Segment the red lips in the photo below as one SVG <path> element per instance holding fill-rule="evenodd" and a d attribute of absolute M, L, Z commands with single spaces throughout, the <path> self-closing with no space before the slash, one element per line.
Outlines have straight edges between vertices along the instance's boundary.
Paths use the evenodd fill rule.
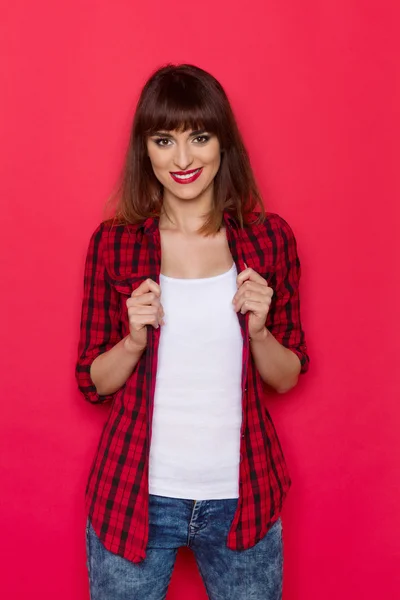
<path fill-rule="evenodd" d="M 171 174 L 182 175 L 188 175 L 188 174 L 196 172 L 199 169 L 195 169 L 191 170 L 183 171 L 171 172 Z"/>
<path fill-rule="evenodd" d="M 178 171 L 180 172 L 169 172 L 174 181 L 180 184 L 186 184 L 191 183 L 198 179 L 202 173 L 203 167 L 198 169 L 190 170 L 184 172 Z M 190 174 L 194 174 L 191 177 Z"/>

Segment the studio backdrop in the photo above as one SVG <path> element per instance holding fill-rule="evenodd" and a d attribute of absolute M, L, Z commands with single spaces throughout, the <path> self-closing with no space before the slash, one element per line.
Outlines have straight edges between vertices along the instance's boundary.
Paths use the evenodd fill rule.
<path fill-rule="evenodd" d="M 1 64 L 0 72 L 1 326 L 0 512 L 1 556 L 0 596 L 8 600 L 88 600 L 85 548 L 84 491 L 90 466 L 109 407 L 89 405 L 78 391 L 74 377 L 86 251 L 91 234 L 104 216 L 104 207 L 120 172 L 139 90 L 152 71 L 166 63 L 190 62 L 211 72 L 224 85 L 240 125 L 267 209 L 284 217 L 295 231 L 302 268 L 301 291 L 302 315 L 311 360 L 310 371 L 290 393 L 265 398 L 281 440 L 293 483 L 283 511 L 284 559 L 284 600 L 396 600 L 400 589 L 399 390 L 399 245 L 395 238 L 399 231 L 399 3 L 387 0 L 255 0 L 247 3 L 205 0 L 201 3 L 92 0 L 48 1 L 15 0 L 4 4 L 0 26 Z M 207 597 L 190 550 L 180 550 L 168 596 L 169 600 L 203 600 Z"/>

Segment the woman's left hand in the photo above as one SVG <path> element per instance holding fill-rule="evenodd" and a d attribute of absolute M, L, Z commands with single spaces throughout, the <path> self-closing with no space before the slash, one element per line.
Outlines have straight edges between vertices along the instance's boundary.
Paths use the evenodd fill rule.
<path fill-rule="evenodd" d="M 234 308 L 236 312 L 240 312 L 243 314 L 249 312 L 249 337 L 253 339 L 264 335 L 265 331 L 265 325 L 271 302 L 274 291 L 268 285 L 267 281 L 260 275 L 251 268 L 247 268 L 238 274 L 237 279 L 238 289 L 233 299 Z"/>

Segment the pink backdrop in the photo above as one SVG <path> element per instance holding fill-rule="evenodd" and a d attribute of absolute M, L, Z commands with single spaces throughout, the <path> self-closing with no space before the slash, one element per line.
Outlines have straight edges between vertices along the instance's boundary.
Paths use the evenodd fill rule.
<path fill-rule="evenodd" d="M 168 61 L 191 62 L 211 71 L 226 87 L 240 123 L 267 206 L 288 220 L 296 233 L 303 267 L 302 310 L 312 363 L 310 372 L 290 394 L 270 399 L 270 409 L 279 432 L 294 483 L 283 513 L 285 553 L 284 600 L 394 600 L 400 588 L 399 391 L 399 246 L 394 234 L 399 232 L 399 77 L 398 5 L 397 1 L 329 0 L 226 2 L 142 2 L 84 0 L 64 2 L 14 0 L 3 5 L 1 28 L 1 216 L 2 305 L 1 382 L 1 486 L 0 501 L 1 563 L 0 596 L 12 600 L 88 600 L 85 560 L 83 496 L 89 467 L 108 409 L 87 404 L 77 390 L 73 374 L 76 355 L 85 254 L 89 237 L 102 217 L 103 206 L 113 186 L 122 159 L 137 93 L 151 70 Z M 180 551 L 168 598 L 174 600 L 207 598 L 189 550 Z"/>

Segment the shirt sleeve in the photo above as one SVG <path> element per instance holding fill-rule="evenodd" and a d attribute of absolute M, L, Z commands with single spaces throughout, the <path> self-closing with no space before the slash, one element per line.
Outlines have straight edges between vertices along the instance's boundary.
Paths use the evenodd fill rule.
<path fill-rule="evenodd" d="M 266 324 L 267 328 L 281 344 L 292 351 L 299 357 L 301 365 L 301 373 L 305 373 L 309 366 L 309 358 L 306 345 L 305 336 L 301 323 L 299 287 L 301 272 L 300 260 L 298 256 L 296 239 L 291 228 L 285 220 L 279 217 L 279 226 L 274 236 L 277 246 L 277 262 L 274 292 Z"/>
<path fill-rule="evenodd" d="M 78 347 L 78 357 L 75 369 L 75 375 L 79 388 L 86 400 L 92 403 L 102 403 L 112 400 L 116 392 L 108 395 L 99 395 L 90 377 L 90 366 L 96 357 L 112 348 L 122 337 L 120 329 L 119 295 L 106 279 L 103 256 L 102 237 L 105 224 L 101 223 L 91 236 L 87 253 L 84 272 L 83 296 L 81 313 L 80 332 Z"/>

